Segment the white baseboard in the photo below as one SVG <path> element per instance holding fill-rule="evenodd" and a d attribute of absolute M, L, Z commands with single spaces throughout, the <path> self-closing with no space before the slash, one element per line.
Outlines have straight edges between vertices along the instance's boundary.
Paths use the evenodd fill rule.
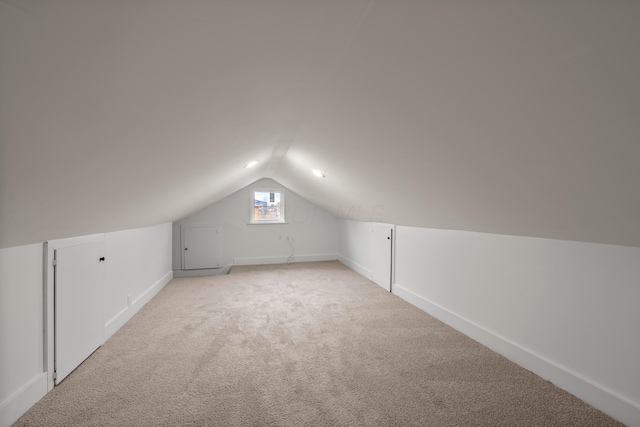
<path fill-rule="evenodd" d="M 0 403 L 0 427 L 9 427 L 42 398 L 47 394 L 47 372 L 42 372 L 4 401 Z"/>
<path fill-rule="evenodd" d="M 366 268 L 355 262 L 341 255 L 338 256 L 338 261 L 356 272 L 361 275 L 370 280 L 372 279 L 372 275 L 371 270 Z"/>
<path fill-rule="evenodd" d="M 207 269 L 185 270 L 173 270 L 173 278 L 188 277 L 194 277 L 209 276 L 224 275 L 228 273 L 232 265 L 230 264 L 219 268 Z"/>
<path fill-rule="evenodd" d="M 104 340 L 105 342 L 128 321 L 148 302 L 167 284 L 173 279 L 173 271 L 169 271 L 161 278 L 144 292 L 139 297 L 132 301 L 130 306 L 124 308 L 112 318 L 106 322 Z"/>
<path fill-rule="evenodd" d="M 256 257 L 238 258 L 234 258 L 233 265 L 254 265 L 277 264 L 283 264 L 288 262 L 289 256 L 275 256 L 271 257 Z M 306 262 L 325 261 L 336 260 L 339 256 L 336 254 L 309 254 L 305 255 L 295 255 L 295 262 Z"/>
<path fill-rule="evenodd" d="M 302 255 L 296 255 L 295 262 L 307 262 L 330 261 L 335 261 L 338 257 L 337 253 L 333 253 L 329 254 L 324 254 Z"/>
<path fill-rule="evenodd" d="M 590 405 L 623 423 L 629 426 L 640 427 L 640 405 L 566 367 L 559 364 L 473 322 L 424 297 L 417 294 L 399 284 L 395 283 L 392 288 L 394 294 L 489 348 L 537 375 L 576 396 Z"/>

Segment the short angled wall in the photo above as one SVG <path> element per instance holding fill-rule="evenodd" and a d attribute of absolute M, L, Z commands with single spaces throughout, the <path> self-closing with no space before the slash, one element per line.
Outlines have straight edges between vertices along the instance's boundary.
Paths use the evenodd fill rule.
<path fill-rule="evenodd" d="M 9 426 L 12 424 L 30 408 L 46 395 L 47 391 L 47 376 L 46 372 L 42 372 L 9 397 L 4 401 L 0 403 L 0 426 Z"/>
<path fill-rule="evenodd" d="M 356 272 L 366 278 L 371 279 L 372 273 L 370 269 L 365 267 L 350 259 L 342 255 L 338 255 L 338 261 Z"/>
<path fill-rule="evenodd" d="M 51 241 L 44 249 L 42 244 L 0 249 L 0 427 L 10 426 L 53 387 L 53 266 L 49 261 L 44 269 L 42 261 L 52 259 L 49 253 L 57 247 L 79 244 L 88 240 L 104 240 L 105 266 L 104 311 L 106 317 L 103 342 L 113 334 L 169 282 L 173 275 L 171 267 L 171 224 L 167 223 L 152 227 Z"/>
<path fill-rule="evenodd" d="M 0 249 L 0 427 L 9 426 L 18 419 L 21 415 L 47 393 L 47 377 L 44 367 L 43 298 L 43 270 L 42 266 L 43 244 L 33 244 L 24 246 Z"/>
<path fill-rule="evenodd" d="M 107 259 L 106 281 L 108 290 L 105 294 L 105 341 L 110 337 L 131 318 L 167 284 L 173 277 L 173 272 L 171 266 L 171 249 L 172 237 L 171 223 L 150 227 L 105 234 L 105 252 Z"/>
<path fill-rule="evenodd" d="M 339 241 L 338 245 L 339 253 L 338 260 L 345 265 L 368 279 L 372 279 L 372 271 L 371 271 L 373 259 L 372 248 L 372 235 L 371 231 L 372 223 L 340 219 L 338 222 L 338 237 Z"/>
<path fill-rule="evenodd" d="M 396 227 L 396 279 L 394 293 L 513 361 L 575 395 L 591 405 L 630 426 L 640 426 L 640 371 L 636 367 L 640 356 L 640 342 L 637 338 L 637 327 L 640 323 L 640 311 L 636 308 L 640 297 L 640 248 L 466 232 L 406 227 Z"/>
<path fill-rule="evenodd" d="M 640 356 L 640 341 L 637 337 L 640 313 L 636 306 L 640 298 L 640 248 L 469 232 L 396 226 L 395 243 L 395 281 L 392 288 L 393 293 L 513 361 L 562 388 L 627 425 L 640 427 L 640 370 L 636 367 Z M 366 277 L 371 278 L 370 223 L 339 220 L 339 261 Z"/>
<path fill-rule="evenodd" d="M 130 304 L 105 323 L 105 340 L 109 338 L 127 322 L 168 283 L 173 279 L 173 272 L 167 272 L 166 274 L 143 293 L 134 300 L 130 302 Z"/>

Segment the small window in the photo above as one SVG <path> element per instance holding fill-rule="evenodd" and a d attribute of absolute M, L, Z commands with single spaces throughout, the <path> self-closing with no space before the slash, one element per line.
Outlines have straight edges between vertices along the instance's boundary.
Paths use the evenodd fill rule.
<path fill-rule="evenodd" d="M 251 201 L 250 224 L 264 224 L 285 223 L 284 200 L 285 193 L 283 189 L 273 189 L 254 189 L 250 191 Z"/>

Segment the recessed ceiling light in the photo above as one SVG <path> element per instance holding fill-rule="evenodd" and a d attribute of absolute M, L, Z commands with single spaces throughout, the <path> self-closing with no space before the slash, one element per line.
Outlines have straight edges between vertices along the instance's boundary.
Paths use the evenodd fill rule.
<path fill-rule="evenodd" d="M 313 174 L 317 177 L 321 178 L 325 178 L 325 175 L 319 170 L 315 169 L 314 171 L 313 169 Z"/>
<path fill-rule="evenodd" d="M 245 168 L 250 168 L 256 165 L 259 162 L 256 160 L 254 160 L 250 162 L 243 167 Z"/>

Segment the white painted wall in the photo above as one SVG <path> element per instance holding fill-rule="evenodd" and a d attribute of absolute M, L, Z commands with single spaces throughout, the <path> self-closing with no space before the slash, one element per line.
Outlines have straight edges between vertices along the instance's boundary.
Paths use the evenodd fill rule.
<path fill-rule="evenodd" d="M 394 229 L 394 225 L 375 222 L 364 222 L 342 219 L 338 219 L 338 237 L 339 253 L 338 260 L 355 271 L 373 281 L 374 260 L 376 255 L 375 250 L 381 248 L 374 240 L 374 226 L 382 226 L 386 228 Z"/>
<path fill-rule="evenodd" d="M 166 284 L 170 281 L 173 276 L 171 265 L 171 252 L 172 238 L 171 223 L 166 223 L 157 226 L 109 233 L 105 234 L 106 278 L 107 288 L 105 292 L 105 341 L 127 321 Z"/>
<path fill-rule="evenodd" d="M 467 232 L 405 227 L 396 227 L 396 276 L 395 293 L 511 359 L 629 425 L 640 425 L 640 339 L 638 333 L 640 322 L 640 248 Z"/>
<path fill-rule="evenodd" d="M 173 228 L 173 267 L 177 275 L 181 269 L 181 255 L 180 228 L 181 224 L 221 224 L 221 265 L 246 264 L 285 263 L 291 252 L 291 248 L 286 240 L 279 240 L 280 235 L 293 235 L 296 261 L 308 261 L 337 259 L 338 247 L 337 219 L 330 213 L 285 188 L 285 202 L 286 224 L 275 224 L 253 225 L 249 224 L 250 206 L 250 188 L 260 188 L 269 187 L 284 188 L 275 181 L 264 178 L 197 212 L 174 223 Z"/>
<path fill-rule="evenodd" d="M 372 257 L 372 223 L 340 219 L 338 221 L 339 255 L 338 260 L 363 276 L 371 279 Z"/>
<path fill-rule="evenodd" d="M 395 278 L 393 292 L 448 324 L 630 426 L 640 426 L 640 336 L 637 331 L 640 324 L 640 248 L 490 234 L 397 226 L 395 239 Z M 365 273 L 371 268 L 370 245 L 366 231 L 372 224 L 340 220 L 340 260 L 348 259 Z"/>
<path fill-rule="evenodd" d="M 46 367 L 53 367 L 53 316 L 52 267 L 47 266 L 47 280 L 43 282 L 43 244 L 0 249 L 0 427 L 9 426 L 52 388 L 52 371 Z M 171 267 L 171 224 L 167 223 L 152 227 L 108 233 L 97 236 L 88 236 L 50 241 L 47 251 L 51 253 L 55 247 L 84 242 L 90 238 L 104 238 L 105 272 L 104 306 L 105 318 L 104 342 L 174 277 Z M 45 304 L 48 310 L 47 323 L 43 315 Z M 126 300 L 131 294 L 130 305 Z M 48 341 L 45 349 L 45 333 Z"/>
<path fill-rule="evenodd" d="M 0 249 L 0 426 L 8 426 L 45 394 L 47 390 L 47 379 L 44 370 L 43 299 L 43 283 L 42 274 L 43 244 L 33 244 L 24 246 Z"/>

